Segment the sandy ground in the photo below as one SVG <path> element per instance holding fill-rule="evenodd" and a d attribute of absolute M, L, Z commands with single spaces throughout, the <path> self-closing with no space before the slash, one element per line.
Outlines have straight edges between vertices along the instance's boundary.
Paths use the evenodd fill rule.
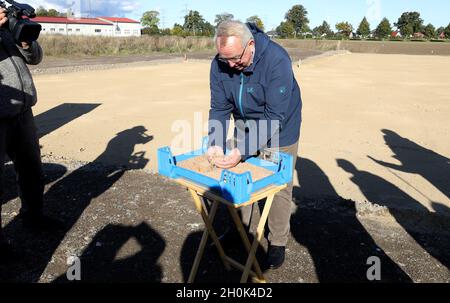
<path fill-rule="evenodd" d="M 310 195 L 335 194 L 358 201 L 368 200 L 383 205 L 405 208 L 423 208 L 427 211 L 449 212 L 450 198 L 448 159 L 450 147 L 450 136 L 448 118 L 450 111 L 450 86 L 447 79 L 450 62 L 449 57 L 357 54 L 351 54 L 323 58 L 295 67 L 295 73 L 301 87 L 304 103 L 302 133 L 299 154 L 307 165 L 301 171 L 312 179 L 320 177 L 328 178 L 332 186 L 325 189 L 319 182 L 308 190 Z M 149 138 L 135 147 L 134 152 L 147 159 L 146 169 L 156 171 L 156 148 L 169 145 L 178 147 L 181 125 L 191 141 L 176 152 L 187 151 L 198 145 L 203 134 L 202 129 L 208 118 L 209 94 L 208 79 L 209 61 L 189 61 L 182 63 L 134 66 L 127 68 L 72 73 L 61 75 L 39 75 L 34 78 L 41 98 L 34 112 L 50 124 L 55 114 L 46 111 L 66 103 L 79 104 L 94 104 L 87 109 L 75 105 L 57 112 L 61 127 L 42 137 L 41 141 L 44 155 L 92 162 L 106 147 L 108 143 L 118 132 L 135 127 L 144 127 Z M 128 160 L 121 157 L 121 149 L 103 160 L 108 163 L 128 165 Z"/>

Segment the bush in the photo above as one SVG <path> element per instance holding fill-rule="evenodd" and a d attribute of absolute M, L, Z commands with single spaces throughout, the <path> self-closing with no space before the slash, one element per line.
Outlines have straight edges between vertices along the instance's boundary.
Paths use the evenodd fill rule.
<path fill-rule="evenodd" d="M 121 55 L 142 55 L 157 52 L 163 52 L 176 53 L 214 49 L 214 44 L 212 39 L 208 37 L 192 37 L 158 36 L 124 37 L 101 37 L 79 36 L 49 35 L 41 35 L 39 41 L 46 55 L 51 56 L 98 56 Z"/>

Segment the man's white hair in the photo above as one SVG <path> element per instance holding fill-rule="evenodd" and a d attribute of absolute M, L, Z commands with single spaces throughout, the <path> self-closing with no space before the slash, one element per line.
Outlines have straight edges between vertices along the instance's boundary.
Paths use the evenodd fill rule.
<path fill-rule="evenodd" d="M 216 30 L 214 40 L 217 46 L 217 39 L 220 37 L 229 37 L 234 36 L 239 38 L 243 47 L 252 39 L 254 39 L 253 35 L 247 25 L 240 21 L 234 20 L 228 20 L 220 23 Z"/>

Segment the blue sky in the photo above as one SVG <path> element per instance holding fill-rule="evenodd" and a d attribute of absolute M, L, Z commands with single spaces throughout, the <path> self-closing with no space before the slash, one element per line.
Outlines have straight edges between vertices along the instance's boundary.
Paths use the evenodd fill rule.
<path fill-rule="evenodd" d="M 277 26 L 284 18 L 285 13 L 295 4 L 303 4 L 309 12 L 310 25 L 312 28 L 320 24 L 325 20 L 329 22 L 333 28 L 336 23 L 342 21 L 349 21 L 356 27 L 364 16 L 367 16 L 372 28 L 378 24 L 383 17 L 387 17 L 392 23 L 396 22 L 401 13 L 407 11 L 419 11 L 425 24 L 432 23 L 437 27 L 446 26 L 450 23 L 450 0 L 396 0 L 392 1 L 384 0 L 347 0 L 343 1 L 321 0 L 314 0 L 292 1 L 288 0 L 268 1 L 246 0 L 154 0 L 90 0 L 35 0 L 25 1 L 20 1 L 48 7 L 53 7 L 62 10 L 71 3 L 83 12 L 90 10 L 92 15 L 107 15 L 124 16 L 139 20 L 143 13 L 148 10 L 156 10 L 160 12 L 160 27 L 172 27 L 175 22 L 182 24 L 186 10 L 197 10 L 208 21 L 213 23 L 216 14 L 223 12 L 230 12 L 238 19 L 243 21 L 251 15 L 258 15 L 266 25 L 266 29 L 271 29 Z"/>

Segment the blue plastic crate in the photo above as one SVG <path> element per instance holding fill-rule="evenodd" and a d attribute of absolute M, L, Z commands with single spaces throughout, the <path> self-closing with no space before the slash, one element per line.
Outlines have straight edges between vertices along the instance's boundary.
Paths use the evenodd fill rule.
<path fill-rule="evenodd" d="M 177 156 L 173 155 L 169 147 L 158 148 L 158 173 L 172 179 L 177 179 L 181 178 L 207 188 L 223 197 L 225 199 L 235 204 L 241 204 L 249 201 L 252 194 L 270 185 L 281 185 L 286 184 L 292 181 L 293 168 L 292 165 L 292 156 L 281 152 L 275 153 L 272 157 L 272 161 L 268 161 L 253 157 L 248 159 L 246 162 L 273 171 L 273 174 L 257 181 L 253 182 L 250 172 L 240 174 L 234 173 L 228 170 L 223 170 L 219 180 L 214 179 L 193 171 L 178 166 L 177 164 L 185 160 L 205 154 L 207 150 L 206 140 L 205 139 L 202 148 L 198 150 Z"/>

